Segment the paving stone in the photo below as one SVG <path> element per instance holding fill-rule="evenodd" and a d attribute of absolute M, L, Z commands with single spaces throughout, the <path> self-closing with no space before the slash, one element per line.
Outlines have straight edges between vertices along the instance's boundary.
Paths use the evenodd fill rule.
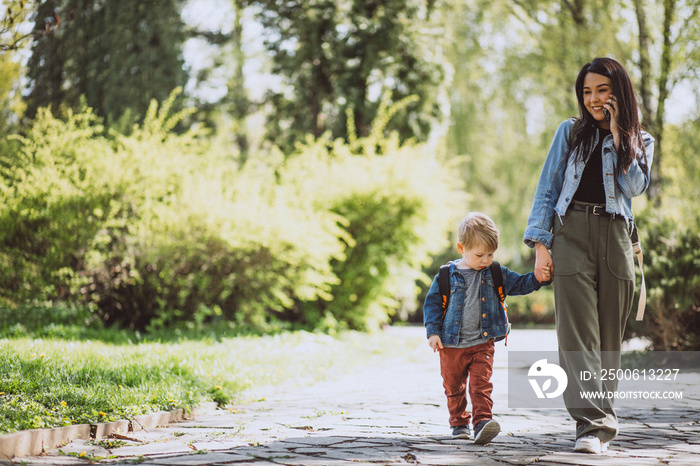
<path fill-rule="evenodd" d="M 221 466 L 225 465 L 242 466 L 279 466 L 279 463 L 270 462 L 261 460 L 256 460 L 252 461 L 238 461 L 231 463 L 215 463 L 211 466 Z M 145 466 L 149 466 L 147 463 Z"/>
<path fill-rule="evenodd" d="M 420 445 L 414 445 L 413 448 L 414 451 L 427 452 L 450 452 L 454 451 L 453 445 L 441 444 L 422 444 Z"/>
<path fill-rule="evenodd" d="M 691 453 L 699 456 L 697 459 L 700 463 L 700 445 L 690 445 L 678 444 L 669 445 L 664 451 L 679 452 Z"/>
<path fill-rule="evenodd" d="M 521 454 L 519 455 L 510 453 L 510 455 L 498 457 L 498 462 L 507 464 L 516 465 L 523 465 L 536 463 L 541 464 L 545 455 L 541 455 Z"/>
<path fill-rule="evenodd" d="M 596 455 L 581 453 L 575 453 L 555 453 L 541 458 L 540 462 L 544 464 L 561 464 L 583 466 L 592 466 L 607 465 L 616 466 L 630 466 L 630 460 L 626 458 L 615 458 L 612 454 Z M 640 458 L 638 463 L 635 457 L 634 466 L 644 466 L 648 464 L 654 464 L 658 466 L 658 461 L 651 463 L 647 463 L 645 459 Z"/>
<path fill-rule="evenodd" d="M 661 462 L 671 465 L 685 466 L 690 465 L 698 465 L 698 459 L 697 455 L 689 454 L 681 454 L 679 455 L 674 455 L 666 459 L 662 459 Z"/>
<path fill-rule="evenodd" d="M 332 445 L 341 443 L 349 441 L 354 439 L 351 437 L 310 437 L 312 436 L 304 438 L 297 438 L 293 439 L 295 443 L 307 445 Z"/>
<path fill-rule="evenodd" d="M 387 449 L 385 448 L 390 448 L 391 443 L 374 443 L 366 442 L 359 440 L 361 441 L 347 441 L 329 445 L 329 447 L 334 448 L 382 448 Z"/>
<path fill-rule="evenodd" d="M 244 455 L 238 455 L 230 453 L 225 453 L 217 452 L 215 453 L 204 453 L 202 454 L 192 453 L 186 456 L 169 456 L 156 459 L 149 459 L 148 463 L 153 465 L 194 466 L 203 466 L 218 463 L 224 464 L 238 461 L 249 460 L 250 458 Z"/>
<path fill-rule="evenodd" d="M 371 462 L 375 462 L 390 461 L 394 459 L 394 455 L 374 449 L 358 449 L 346 450 L 334 449 L 328 451 L 325 455 L 329 458 L 346 460 L 350 461 Z"/>
<path fill-rule="evenodd" d="M 507 371 L 503 362 L 497 363 L 494 373 L 494 415 L 504 431 L 487 446 L 477 446 L 471 441 L 451 439 L 438 361 L 431 352 L 418 351 L 409 358 L 393 358 L 383 366 L 358 368 L 355 372 L 309 386 L 275 386 L 244 395 L 252 401 L 235 405 L 237 413 L 212 407 L 198 412 L 195 418 L 162 427 L 128 434 L 139 442 L 109 451 L 77 441 L 65 446 L 64 451 L 89 451 L 96 456 L 117 455 L 119 459 L 104 461 L 110 464 L 123 464 L 141 456 L 144 465 L 162 466 L 166 464 L 280 466 L 344 466 L 361 462 L 385 465 L 415 463 L 436 465 L 556 464 L 560 465 L 631 466 L 653 464 L 687 465 L 700 463 L 700 401 L 692 406 L 666 410 L 640 409 L 620 409 L 620 433 L 604 456 L 573 453 L 575 425 L 564 409 L 509 409 L 507 397 Z M 86 465 L 86 461 L 73 457 L 59 456 L 56 449 L 44 457 L 16 458 L 26 464 Z M 527 337 L 527 331 L 519 330 L 520 337 L 508 345 L 517 350 L 516 342 L 530 348 L 552 336 L 552 331 L 535 331 L 537 338 Z M 409 328 L 395 331 L 406 332 L 406 338 L 414 338 L 418 349 L 425 345 L 423 331 Z M 509 352 L 499 343 L 497 353 Z M 204 452 L 193 455 L 192 446 Z M 700 385 L 700 374 L 696 374 L 696 382 Z"/>
<path fill-rule="evenodd" d="M 187 445 L 183 443 L 171 442 L 154 442 L 143 445 L 132 445 L 126 446 L 112 450 L 112 454 L 122 457 L 139 456 L 158 455 L 178 453 L 187 455 L 191 454 L 193 450 Z"/>
<path fill-rule="evenodd" d="M 269 444 L 265 445 L 265 448 L 272 451 L 278 451 L 289 450 L 299 448 L 306 448 L 311 447 L 307 444 L 295 442 L 280 441 Z"/>
<path fill-rule="evenodd" d="M 79 460 L 73 457 L 32 457 L 31 459 L 18 461 L 15 458 L 14 462 L 8 462 L 6 463 L 0 462 L 0 466 L 5 464 L 10 465 L 35 466 L 42 466 L 46 465 L 55 466 L 66 466 L 78 464 Z M 88 464 L 84 461 L 79 462 L 83 465 Z"/>
<path fill-rule="evenodd" d="M 342 466 L 355 465 L 358 463 L 353 461 L 348 461 L 323 457 L 296 456 L 292 456 L 287 458 L 281 458 L 273 463 L 277 465 L 282 464 L 286 466 Z M 256 462 L 254 466 L 258 466 Z"/>
<path fill-rule="evenodd" d="M 642 439 L 635 441 L 635 445 L 640 445 L 645 447 L 660 446 L 660 447 L 664 446 L 668 446 L 671 442 L 666 438 L 650 438 L 646 439 Z"/>
<path fill-rule="evenodd" d="M 297 454 L 308 455 L 320 454 L 324 454 L 330 450 L 328 448 L 310 447 L 301 447 L 303 448 L 298 448 L 293 450 L 289 450 L 287 451 L 292 451 Z"/>
<path fill-rule="evenodd" d="M 433 456 L 418 454 L 416 454 L 416 461 L 420 464 L 428 464 L 432 466 L 452 466 L 465 465 L 492 466 L 501 465 L 503 464 L 488 458 L 485 458 L 474 455 L 449 455 Z"/>

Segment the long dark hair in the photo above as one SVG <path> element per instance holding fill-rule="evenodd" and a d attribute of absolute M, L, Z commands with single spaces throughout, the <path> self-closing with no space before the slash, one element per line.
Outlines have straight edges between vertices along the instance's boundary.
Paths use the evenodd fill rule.
<path fill-rule="evenodd" d="M 584 103 L 583 89 L 585 77 L 589 73 L 594 73 L 610 78 L 612 85 L 612 93 L 616 100 L 617 114 L 617 122 L 620 139 L 619 147 L 617 151 L 618 159 L 616 174 L 619 175 L 627 171 L 634 159 L 637 148 L 644 147 L 636 99 L 631 81 L 623 66 L 615 60 L 610 58 L 597 58 L 583 66 L 577 77 L 575 87 L 580 114 L 578 121 L 574 126 L 573 138 L 567 156 L 571 156 L 575 148 L 579 149 L 576 156 L 577 160 L 581 160 L 588 155 L 592 148 L 593 138 L 597 128 L 597 122 L 587 110 Z M 642 165 L 645 171 L 647 166 L 646 153 L 642 151 L 645 155 Z"/>

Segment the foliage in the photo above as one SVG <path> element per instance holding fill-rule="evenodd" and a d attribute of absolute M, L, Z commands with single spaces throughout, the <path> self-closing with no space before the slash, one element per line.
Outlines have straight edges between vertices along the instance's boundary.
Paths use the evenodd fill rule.
<path fill-rule="evenodd" d="M 460 171 L 472 199 L 471 208 L 485 212 L 493 218 L 502 233 L 498 260 L 515 270 L 532 269 L 535 253 L 523 244 L 522 238 L 538 177 L 555 129 L 562 120 L 578 112 L 572 85 L 580 67 L 596 55 L 612 54 L 624 59 L 628 44 L 621 44 L 615 33 L 601 34 L 600 29 L 615 31 L 622 27 L 614 9 L 594 1 L 566 2 L 553 1 L 519 2 L 471 0 L 467 2 L 442 2 L 438 12 L 446 30 L 446 55 L 454 70 L 446 84 L 449 88 L 451 122 L 446 135 L 448 151 L 461 156 Z"/>
<path fill-rule="evenodd" d="M 18 90 L 19 88 L 18 81 L 21 75 L 20 70 L 20 65 L 16 61 L 16 57 L 11 53 L 2 53 L 0 56 L 0 134 L 9 134 L 11 130 L 17 123 L 17 115 L 22 113 L 23 109 L 21 100 Z"/>
<path fill-rule="evenodd" d="M 95 135 L 103 130 L 90 111 L 76 115 L 70 113 L 65 123 L 54 119 L 49 112 L 42 112 L 26 136 L 19 139 L 21 146 L 15 151 L 8 145 L 0 156 L 0 197 L 2 206 L 0 210 L 0 262 L 2 266 L 0 272 L 1 298 L 7 303 L 20 304 L 47 296 L 60 299 L 70 294 L 67 280 L 72 271 L 81 269 L 86 245 L 97 233 L 103 225 L 103 217 L 110 212 L 110 200 L 113 196 L 108 187 L 108 166 L 100 155 L 104 148 L 105 142 Z"/>
<path fill-rule="evenodd" d="M 391 139 L 363 138 L 358 141 L 358 154 L 353 154 L 348 146 L 337 140 L 333 147 L 316 145 L 316 154 L 321 160 L 294 158 L 289 162 L 305 172 L 317 170 L 316 193 L 310 192 L 306 195 L 322 201 L 330 210 L 344 219 L 343 227 L 347 233 L 345 259 L 333 261 L 333 271 L 339 280 L 331 289 L 332 301 L 317 301 L 301 307 L 303 312 L 313 312 L 330 325 L 336 322 L 355 328 L 371 327 L 386 321 L 388 315 L 416 310 L 416 281 L 425 281 L 428 277 L 419 272 L 445 245 L 446 232 L 452 230 L 463 212 L 464 196 L 458 191 L 459 187 L 435 156 L 425 152 L 425 146 L 398 145 L 398 135 Z M 367 156 L 378 148 L 381 155 Z M 322 159 L 331 159 L 333 163 L 324 165 Z M 309 174 L 300 176 L 308 181 L 313 177 Z M 295 178 L 300 177 L 294 169 Z M 306 188 L 312 187 L 307 181 Z"/>
<path fill-rule="evenodd" d="M 13 306 L 29 299 L 83 298 L 108 322 L 127 322 L 135 328 L 224 320 L 270 324 L 271 318 L 338 325 L 329 296 L 346 292 L 348 280 L 364 286 L 351 262 L 399 281 L 393 265 L 373 262 L 378 258 L 347 239 L 355 235 L 376 243 L 375 227 L 362 227 L 366 218 L 420 215 L 403 196 L 384 203 L 384 192 L 346 188 L 349 197 L 330 200 L 322 207 L 300 198 L 293 180 L 297 164 L 315 163 L 311 152 L 319 150 L 339 164 L 354 163 L 335 155 L 335 138 L 347 138 L 347 151 L 370 159 L 369 174 L 380 161 L 372 147 L 358 147 L 352 127 L 360 136 L 396 130 L 401 141 L 447 138 L 445 152 L 460 165 L 451 165 L 453 178 L 464 180 L 470 198 L 460 210 L 482 210 L 493 217 L 501 230 L 500 261 L 516 270 L 531 268 L 535 256 L 520 241 L 537 177 L 556 124 L 577 111 L 572 85 L 579 66 L 598 54 L 615 57 L 626 66 L 639 93 L 646 124 L 658 141 L 652 183 L 664 181 L 664 211 L 693 211 L 698 198 L 692 177 L 697 127 L 660 125 L 669 115 L 672 91 L 680 84 L 697 87 L 698 1 L 604 2 L 600 0 L 519 2 L 472 0 L 466 2 L 321 0 L 312 2 L 235 0 L 235 25 L 201 34 L 225 48 L 212 67 L 234 64 L 228 76 L 229 99 L 213 104 L 231 124 L 215 138 L 181 139 L 137 126 L 142 135 L 131 138 L 131 121 L 142 121 L 152 96 L 162 101 L 170 88 L 185 81 L 180 54 L 184 33 L 177 0 L 159 3 L 67 0 L 4 2 L 13 12 L 2 18 L 2 32 L 16 34 L 8 18 L 20 18 L 38 5 L 30 69 L 30 116 L 38 106 L 52 102 L 52 112 L 67 121 L 78 118 L 81 95 L 118 132 L 104 137 L 100 119 L 74 126 L 92 132 L 87 141 L 61 133 L 55 141 L 42 138 L 49 150 L 43 172 L 20 161 L 14 176 L 16 141 L 0 143 L 3 189 L 15 196 L 9 207 L 0 209 L 0 222 L 11 228 L 1 241 L 0 301 Z M 249 101 L 260 82 L 244 75 L 259 34 L 245 43 L 242 30 L 254 12 L 266 28 L 265 39 L 271 62 L 261 64 L 261 73 L 271 70 L 284 86 L 271 92 L 264 108 Z M 270 137 L 285 149 L 259 152 L 254 135 L 242 129 L 255 109 L 268 112 Z M 18 92 L 1 93 L 17 78 L 17 66 L 3 55 L 0 61 L 0 101 L 16 106 Z M 393 103 L 410 94 L 421 97 L 398 111 L 386 125 L 377 123 L 385 90 Z M 413 291 L 395 285 L 379 308 L 396 307 L 405 316 Z M 62 174 L 61 163 L 74 157 L 92 168 L 84 181 L 79 174 Z M 285 231 L 290 222 L 311 236 L 295 232 L 281 250 L 273 228 Z M 25 218 L 14 183 L 29 189 L 31 218 Z M 62 224 L 73 227 L 85 221 L 85 230 L 61 237 Z M 260 226 L 262 214 L 285 219 L 271 227 Z M 402 149 L 410 160 L 424 147 L 410 143 Z M 408 217 L 401 217 L 395 231 L 410 231 Z M 310 255 L 312 237 L 325 246 Z M 240 170 L 230 162 L 250 158 Z M 235 142 L 240 154 L 222 148 Z M 390 256 L 395 252 L 385 245 L 376 247 Z M 26 138 L 41 140 L 40 128 Z M 443 254 L 426 271 L 431 276 Z M 690 154 L 682 164 L 674 153 Z M 313 185 L 316 175 L 300 174 Z M 320 187 L 312 195 L 327 198 Z M 220 68 L 208 76 L 221 78 Z M 39 180 L 47 174 L 46 190 Z M 354 315 L 350 306 L 340 313 Z M 316 143 L 305 140 L 310 131 Z"/>
<path fill-rule="evenodd" d="M 80 285 L 81 296 L 93 302 L 106 323 L 117 323 L 140 329 L 169 326 L 179 323 L 223 318 L 236 322 L 261 326 L 273 315 L 291 306 L 292 298 L 315 299 L 327 295 L 328 283 L 334 279 L 328 264 L 329 258 L 342 255 L 336 217 L 326 213 L 312 211 L 310 203 L 286 195 L 286 188 L 275 183 L 275 167 L 252 163 L 239 172 L 235 163 L 223 154 L 207 153 L 206 142 L 189 134 L 174 136 L 166 132 L 178 119 L 166 119 L 167 104 L 157 117 L 150 112 L 143 126 L 130 135 L 116 137 L 121 193 L 127 202 L 122 202 L 124 214 L 95 237 Z"/>
<path fill-rule="evenodd" d="M 399 355 L 408 353 L 414 342 L 387 334 L 380 339 L 373 335 L 346 332 L 335 337 L 304 332 L 278 334 L 274 336 L 248 336 L 213 341 L 204 337 L 172 343 L 152 341 L 138 343 L 104 344 L 100 335 L 93 341 L 70 341 L 54 339 L 34 340 L 23 337 L 0 340 L 0 434 L 21 430 L 126 419 L 155 411 L 192 407 L 206 401 L 242 401 L 249 395 L 243 389 L 255 390 L 268 385 L 313 383 L 334 376 L 360 363 L 367 364 L 375 356 L 400 347 Z"/>
<path fill-rule="evenodd" d="M 284 148 L 290 147 L 310 133 L 317 138 L 329 129 L 334 137 L 346 137 L 346 109 L 353 111 L 359 135 L 367 136 L 377 113 L 383 91 L 390 90 L 392 102 L 397 102 L 410 95 L 418 95 L 420 100 L 393 119 L 387 129 L 399 132 L 401 139 L 414 138 L 425 140 L 439 112 L 436 96 L 443 75 L 440 51 L 435 45 L 440 35 L 440 26 L 430 20 L 434 2 L 419 0 L 385 0 L 370 2 L 355 0 L 327 0 L 314 2 L 261 0 L 249 2 L 260 7 L 258 18 L 266 29 L 265 44 L 272 57 L 274 73 L 284 80 L 285 88 L 270 92 L 267 100 L 274 110 L 269 114 L 268 135 L 275 143 Z"/>
<path fill-rule="evenodd" d="M 172 89 L 185 84 L 186 80 L 180 49 L 184 40 L 184 30 L 179 11 L 182 0 L 171 0 L 147 3 L 137 0 L 110 0 L 98 2 L 87 2 L 83 0 L 43 0 L 38 4 L 35 22 L 35 30 L 47 29 L 47 33 L 35 36 L 32 45 L 32 53 L 28 63 L 29 93 L 27 97 L 27 116 L 33 119 L 39 108 L 50 106 L 56 114 L 66 109 L 78 110 L 83 97 L 88 105 L 111 126 L 119 123 L 123 126 L 142 119 L 151 99 L 164 100 Z"/>
<path fill-rule="evenodd" d="M 695 119 L 678 126 L 670 126 L 667 130 L 667 174 L 677 182 L 664 186 L 664 198 L 661 207 L 643 211 L 638 220 L 644 254 L 644 266 L 648 300 L 643 323 L 630 320 L 630 332 L 650 339 L 655 350 L 688 350 L 696 351 L 700 349 L 700 227 L 700 217 L 697 212 L 697 206 L 700 201 L 700 172 L 696 153 L 700 149 L 696 135 L 700 124 L 700 119 Z"/>
<path fill-rule="evenodd" d="M 700 223 L 696 217 L 695 223 L 680 226 L 677 221 L 658 212 L 653 212 L 643 220 L 642 240 L 645 251 L 645 275 L 648 299 L 644 321 L 640 323 L 632 322 L 632 330 L 639 336 L 645 337 L 651 340 L 652 348 L 659 351 L 675 351 L 679 350 L 694 351 L 700 350 L 700 237 L 697 232 L 700 228 Z"/>
<path fill-rule="evenodd" d="M 507 299 L 508 308 L 507 313 L 509 322 L 516 326 L 544 325 L 551 326 L 555 324 L 554 301 L 554 295 L 551 286 L 540 289 L 538 292 L 523 296 L 509 296 Z"/>
<path fill-rule="evenodd" d="M 33 0 L 4 0 L 2 3 L 3 13 L 0 17 L 0 52 L 6 52 L 16 50 L 21 48 L 24 42 L 34 35 L 43 34 L 47 28 L 36 31 L 25 31 L 23 27 L 23 23 L 35 7 Z"/>
<path fill-rule="evenodd" d="M 689 212 L 696 212 L 696 208 L 700 203 L 700 159 L 696 154 L 700 153 L 700 140 L 696 137 L 700 129 L 700 115 L 679 125 L 669 125 L 665 131 L 667 136 L 665 140 L 668 155 L 665 162 L 665 181 L 663 185 L 664 198 L 663 203 L 664 211 L 679 219 L 686 217 Z"/>
<path fill-rule="evenodd" d="M 250 158 L 242 169 L 227 153 L 212 151 L 205 138 L 192 131 L 175 135 L 171 130 L 187 113 L 171 111 L 177 92 L 160 107 L 153 102 L 142 125 L 133 127 L 128 136 L 113 132 L 107 138 L 92 111 L 69 115 L 65 122 L 42 110 L 21 141 L 19 153 L 4 154 L 2 186 L 0 298 L 11 308 L 28 302 L 61 301 L 88 305 L 106 323 L 141 330 L 200 324 L 220 320 L 262 328 L 277 320 L 309 326 L 367 328 L 387 320 L 387 314 L 416 296 L 415 282 L 423 277 L 416 271 L 441 245 L 459 195 L 444 165 L 422 145 L 399 145 L 397 135 L 385 139 L 379 129 L 369 138 L 353 138 L 353 146 L 336 139 L 307 139 L 290 158 L 274 152 Z"/>

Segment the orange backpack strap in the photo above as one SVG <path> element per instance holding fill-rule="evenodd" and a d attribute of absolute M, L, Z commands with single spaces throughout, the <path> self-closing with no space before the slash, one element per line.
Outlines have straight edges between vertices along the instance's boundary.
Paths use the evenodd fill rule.
<path fill-rule="evenodd" d="M 507 338 L 510 331 L 510 323 L 508 322 L 507 311 L 507 304 L 505 303 L 506 295 L 504 287 L 503 276 L 502 271 L 500 265 L 497 261 L 493 261 L 490 267 L 492 278 L 494 282 L 494 286 L 498 296 L 500 304 L 504 311 L 507 325 L 508 329 L 505 338 L 505 344 L 507 347 Z"/>
<path fill-rule="evenodd" d="M 493 261 L 490 267 L 492 276 L 494 283 L 495 288 L 502 306 L 505 301 L 506 295 L 504 289 L 504 285 L 502 271 L 500 265 L 497 261 Z"/>
<path fill-rule="evenodd" d="M 438 283 L 440 292 L 442 296 L 443 302 L 442 301 L 443 318 L 444 318 L 449 300 L 451 292 L 451 288 L 449 280 L 449 264 L 445 264 L 440 267 L 438 275 Z"/>

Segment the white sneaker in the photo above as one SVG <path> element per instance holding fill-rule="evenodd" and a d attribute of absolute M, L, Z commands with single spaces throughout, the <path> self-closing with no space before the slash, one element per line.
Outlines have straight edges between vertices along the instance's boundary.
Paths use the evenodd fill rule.
<path fill-rule="evenodd" d="M 606 452 L 608 447 L 608 442 L 601 442 L 597 436 L 591 435 L 587 435 L 577 439 L 575 445 L 574 451 L 579 452 L 589 453 L 596 454 L 600 454 Z"/>

